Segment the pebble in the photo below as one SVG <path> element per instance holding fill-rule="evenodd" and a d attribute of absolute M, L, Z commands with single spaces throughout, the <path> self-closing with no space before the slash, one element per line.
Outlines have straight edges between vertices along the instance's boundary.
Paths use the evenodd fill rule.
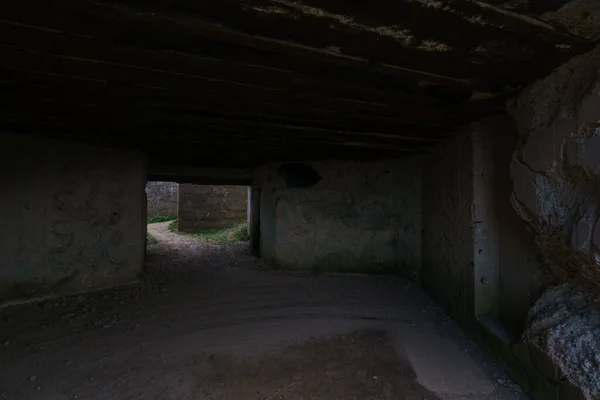
<path fill-rule="evenodd" d="M 30 376 L 30 381 L 35 381 L 37 378 L 37 376 L 33 375 L 34 376 Z"/>

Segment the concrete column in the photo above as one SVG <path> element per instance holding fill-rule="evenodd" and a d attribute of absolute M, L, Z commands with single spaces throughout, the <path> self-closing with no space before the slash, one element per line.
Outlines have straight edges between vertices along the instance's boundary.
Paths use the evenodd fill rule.
<path fill-rule="evenodd" d="M 261 188 L 248 187 L 248 232 L 250 240 L 250 247 L 251 251 L 254 256 L 260 256 L 260 208 Z"/>
<path fill-rule="evenodd" d="M 145 241 L 145 159 L 142 154 L 114 149 L 91 146 L 62 141 L 7 134 L 0 134 L 0 174 L 2 185 L 0 202 L 0 303 L 89 290 L 131 282 L 137 279 L 143 268 Z"/>

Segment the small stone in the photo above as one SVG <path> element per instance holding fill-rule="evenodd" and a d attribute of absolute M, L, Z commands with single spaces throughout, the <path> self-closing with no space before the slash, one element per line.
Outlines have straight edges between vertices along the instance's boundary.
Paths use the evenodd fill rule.
<path fill-rule="evenodd" d="M 378 380 L 380 378 L 377 376 L 373 376 L 374 381 L 375 380 Z"/>
<path fill-rule="evenodd" d="M 34 376 L 30 376 L 30 381 L 35 381 L 37 378 L 37 376 L 33 375 Z"/>
<path fill-rule="evenodd" d="M 41 391 L 41 387 L 39 385 L 36 389 L 37 391 Z"/>
<path fill-rule="evenodd" d="M 504 385 L 503 386 L 507 384 L 507 381 L 503 379 L 497 379 L 497 381 L 500 385 Z"/>

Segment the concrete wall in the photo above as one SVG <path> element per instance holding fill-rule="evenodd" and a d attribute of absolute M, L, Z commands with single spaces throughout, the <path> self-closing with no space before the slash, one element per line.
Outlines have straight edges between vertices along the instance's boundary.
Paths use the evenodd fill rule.
<path fill-rule="evenodd" d="M 506 115 L 486 120 L 472 126 L 473 166 L 473 217 L 474 287 L 475 317 L 505 343 L 515 343 L 522 332 L 528 312 L 534 301 L 541 293 L 541 286 L 538 281 L 539 257 L 531 232 L 512 206 L 511 201 L 513 185 L 510 173 L 510 165 L 518 140 L 518 133 L 514 121 Z"/>
<path fill-rule="evenodd" d="M 512 182 L 510 175 L 510 163 L 517 144 L 518 133 L 515 124 L 507 115 L 484 120 L 466 127 L 432 149 L 428 154 L 425 165 L 423 188 L 423 267 L 422 282 L 425 289 L 441 302 L 449 312 L 464 323 L 480 322 L 507 343 L 517 340 L 535 296 L 540 294 L 535 272 L 539 270 L 538 255 L 531 233 L 511 204 Z"/>
<path fill-rule="evenodd" d="M 178 198 L 179 184 L 174 182 L 158 182 L 148 182 L 146 186 L 147 202 L 147 213 L 149 217 L 160 216 L 169 216 L 176 217 L 178 213 Z"/>
<path fill-rule="evenodd" d="M 246 186 L 217 186 L 203 185 L 181 184 L 179 187 L 179 201 L 178 220 L 179 230 L 186 232 L 196 232 L 202 229 L 214 229 L 224 227 L 235 221 L 243 220 L 247 218 L 247 203 L 248 191 Z"/>
<path fill-rule="evenodd" d="M 261 188 L 260 216 L 261 257 L 275 266 L 287 269 L 332 272 L 384 272 L 400 274 L 411 278 L 419 274 L 421 262 L 421 159 L 408 159 L 399 161 L 384 161 L 371 163 L 357 162 L 312 162 L 304 166 L 307 177 L 298 176 L 292 180 L 287 170 L 303 170 L 302 166 L 288 169 L 287 165 L 274 164 L 263 167 L 257 178 Z"/>
<path fill-rule="evenodd" d="M 600 48 L 566 64 L 550 76 L 523 90 L 509 106 L 511 120 L 504 116 L 481 121 L 465 128 L 430 151 L 425 162 L 423 190 L 423 285 L 458 320 L 477 334 L 499 356 L 509 365 L 523 386 L 532 392 L 537 399 L 600 399 L 600 256 L 600 67 Z"/>
<path fill-rule="evenodd" d="M 142 271 L 145 242 L 145 205 L 144 201 L 145 159 L 140 154 L 112 149 L 88 146 L 61 141 L 2 134 L 0 138 L 0 174 L 2 185 L 0 200 L 0 302 L 82 291 L 130 282 L 136 279 Z"/>
<path fill-rule="evenodd" d="M 423 260 L 422 283 L 425 289 L 445 307 L 453 316 L 464 319 L 473 314 L 473 280 L 468 278 L 473 276 L 474 257 L 473 248 L 472 204 L 473 200 L 473 161 L 471 131 L 467 129 L 457 133 L 430 151 L 424 161 L 423 184 Z"/>

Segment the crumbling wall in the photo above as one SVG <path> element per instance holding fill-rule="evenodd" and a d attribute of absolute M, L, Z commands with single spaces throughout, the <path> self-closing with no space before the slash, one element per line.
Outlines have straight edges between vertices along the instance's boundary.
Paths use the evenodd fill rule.
<path fill-rule="evenodd" d="M 312 162 L 304 164 L 271 164 L 261 169 L 258 179 L 261 189 L 261 256 L 268 262 L 280 268 L 324 272 L 355 272 L 400 274 L 412 278 L 419 274 L 421 259 L 421 160 L 416 158 L 402 160 L 371 162 Z"/>
<path fill-rule="evenodd" d="M 553 395 L 562 389 L 562 382 L 568 383 L 571 391 L 583 393 L 587 398 L 600 399 L 600 343 L 598 332 L 600 293 L 600 142 L 600 47 L 591 52 L 571 60 L 548 77 L 530 86 L 519 94 L 509 108 L 518 125 L 520 140 L 512 162 L 512 174 L 514 182 L 513 204 L 521 217 L 531 227 L 542 256 L 542 276 L 548 289 L 532 308 L 519 354 L 533 376 L 539 370 L 529 355 L 532 351 L 543 356 L 546 363 L 552 366 L 542 379 L 535 378 L 547 395 Z"/>
<path fill-rule="evenodd" d="M 225 227 L 233 222 L 246 219 L 247 217 L 247 200 L 248 194 L 247 187 L 243 186 L 221 186 L 181 184 L 179 188 L 178 225 L 180 231 L 187 232 L 197 232 L 203 229 L 216 229 Z"/>
<path fill-rule="evenodd" d="M 148 217 L 161 216 L 177 217 L 178 209 L 178 198 L 179 184 L 174 182 L 148 182 L 146 186 L 147 200 L 148 207 L 147 210 Z"/>
<path fill-rule="evenodd" d="M 145 206 L 144 202 L 145 160 L 141 154 L 113 149 L 89 146 L 61 141 L 2 134 L 0 138 L 0 173 L 2 184 L 0 202 L 0 302 L 76 292 L 135 281 L 142 270 L 145 244 Z"/>

